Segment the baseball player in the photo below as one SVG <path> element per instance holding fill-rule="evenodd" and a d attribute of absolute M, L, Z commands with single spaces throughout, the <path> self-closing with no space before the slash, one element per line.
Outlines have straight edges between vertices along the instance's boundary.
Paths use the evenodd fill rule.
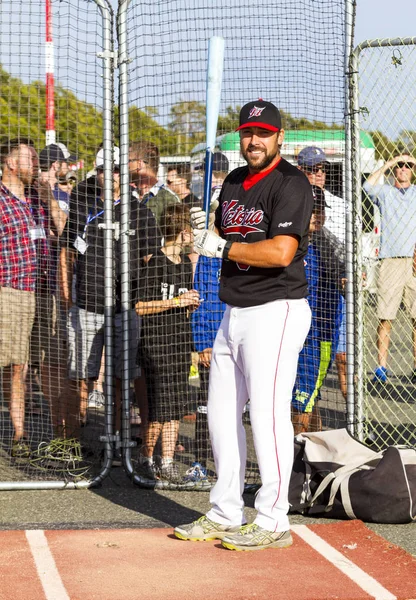
<path fill-rule="evenodd" d="M 306 299 L 307 291 L 304 262 L 308 244 L 308 230 L 313 204 L 311 188 L 305 175 L 280 157 L 280 148 L 284 138 L 280 113 L 272 103 L 261 100 L 247 104 L 241 109 L 239 126 L 241 151 L 248 165 L 234 170 L 227 176 L 221 191 L 213 229 L 205 230 L 205 213 L 196 207 L 190 213 L 195 236 L 195 249 L 201 255 L 223 259 L 220 284 L 220 298 L 227 306 L 214 343 L 210 373 L 208 405 L 208 421 L 218 480 L 210 494 L 211 510 L 195 522 L 174 528 L 176 537 L 192 541 L 221 539 L 224 547 L 235 550 L 255 550 L 290 546 L 292 542 L 288 518 L 288 489 L 293 459 L 293 429 L 290 417 L 291 396 L 297 369 L 298 356 L 310 327 L 311 313 Z M 253 524 L 246 525 L 243 498 L 246 452 L 245 432 L 242 421 L 242 412 L 249 397 L 254 444 L 263 484 L 256 497 L 257 516 Z"/>

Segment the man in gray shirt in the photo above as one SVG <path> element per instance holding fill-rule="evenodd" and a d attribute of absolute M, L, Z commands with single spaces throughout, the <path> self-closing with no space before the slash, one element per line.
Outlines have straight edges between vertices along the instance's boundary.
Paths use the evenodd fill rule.
<path fill-rule="evenodd" d="M 378 364 L 374 376 L 373 382 L 385 383 L 388 377 L 387 368 L 388 351 L 390 342 L 392 323 L 403 300 L 412 320 L 412 329 L 414 368 L 411 379 L 416 381 L 416 279 L 413 275 L 413 257 L 416 239 L 416 186 L 411 183 L 416 165 L 416 160 L 407 153 L 393 158 L 369 176 L 363 187 L 372 202 L 379 207 L 381 215 L 381 223 L 380 266 L 377 285 L 378 289 L 377 315 L 379 320 L 377 332 Z M 394 176 L 393 184 L 379 182 L 389 170 Z"/>

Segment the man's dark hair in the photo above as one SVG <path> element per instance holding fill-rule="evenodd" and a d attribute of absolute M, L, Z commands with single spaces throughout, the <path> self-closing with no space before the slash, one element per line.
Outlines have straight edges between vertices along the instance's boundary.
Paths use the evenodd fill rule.
<path fill-rule="evenodd" d="M 24 145 L 29 146 L 33 146 L 32 141 L 28 138 L 18 137 L 20 138 L 15 138 L 7 139 L 2 141 L 0 147 L 0 164 L 3 165 L 8 157 L 16 150 L 18 150 L 20 146 Z"/>
<path fill-rule="evenodd" d="M 158 171 L 160 159 L 160 155 L 158 147 L 154 143 L 146 141 L 132 142 L 129 147 L 129 153 L 137 158 L 147 162 L 156 175 Z"/>
<path fill-rule="evenodd" d="M 188 205 L 178 204 L 168 206 L 161 215 L 160 224 L 160 228 L 165 241 L 174 241 L 183 230 L 191 230 L 190 221 L 190 213 Z"/>

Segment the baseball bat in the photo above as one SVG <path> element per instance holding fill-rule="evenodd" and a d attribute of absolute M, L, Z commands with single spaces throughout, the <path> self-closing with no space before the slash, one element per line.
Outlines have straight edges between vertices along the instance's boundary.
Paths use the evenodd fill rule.
<path fill-rule="evenodd" d="M 206 213 L 206 221 L 205 225 L 208 229 L 209 219 L 209 212 L 211 195 L 213 158 L 218 120 L 222 80 L 224 56 L 224 39 L 218 36 L 214 36 L 209 39 L 207 74 L 206 99 L 206 152 L 205 163 L 204 186 L 204 194 L 203 207 Z"/>

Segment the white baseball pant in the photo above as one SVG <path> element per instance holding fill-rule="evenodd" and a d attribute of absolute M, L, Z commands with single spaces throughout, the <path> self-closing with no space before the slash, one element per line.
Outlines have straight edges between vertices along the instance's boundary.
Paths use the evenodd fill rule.
<path fill-rule="evenodd" d="M 210 372 L 208 404 L 208 418 L 210 435 L 218 479 L 210 494 L 212 507 L 207 516 L 215 522 L 233 526 L 245 523 L 243 495 L 247 449 L 245 431 L 242 422 L 243 409 L 249 398 L 252 431 L 262 485 L 256 497 L 255 506 L 257 510 L 256 524 L 269 531 L 281 532 L 289 529 L 288 510 L 288 490 L 293 461 L 294 434 L 291 419 L 291 398 L 296 376 L 298 357 L 310 327 L 311 314 L 307 299 L 295 300 L 280 300 L 249 308 L 227 307 L 214 344 Z"/>

